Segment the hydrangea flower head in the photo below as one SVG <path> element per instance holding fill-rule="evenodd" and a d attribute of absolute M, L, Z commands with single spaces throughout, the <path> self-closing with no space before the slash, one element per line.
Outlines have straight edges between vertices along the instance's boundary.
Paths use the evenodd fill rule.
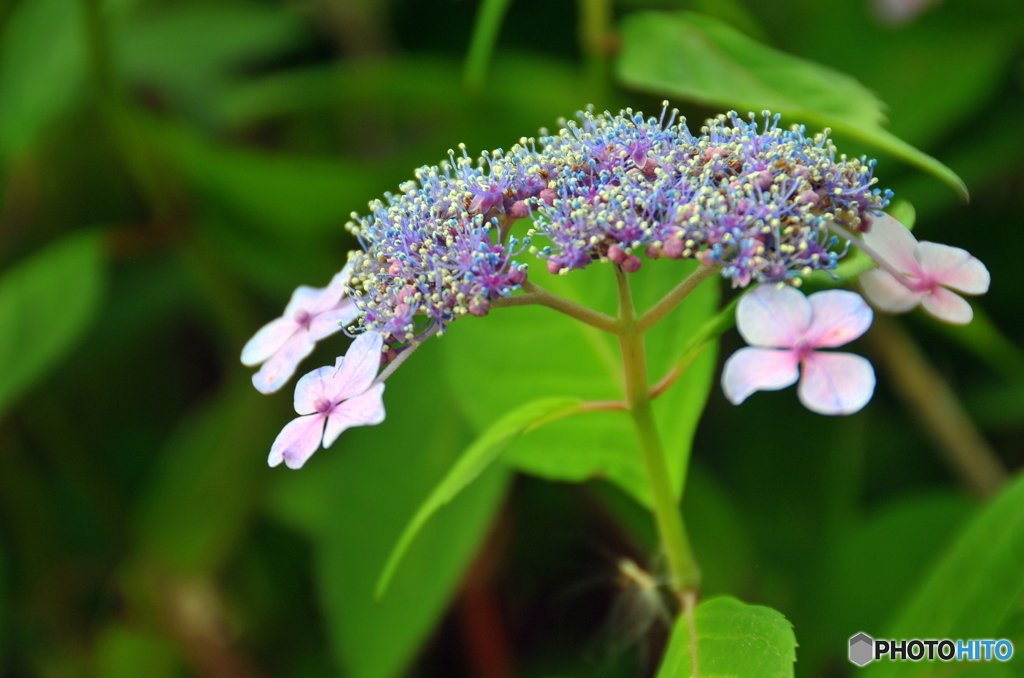
<path fill-rule="evenodd" d="M 511 210 L 522 183 L 500 160 L 499 152 L 487 157 L 489 173 L 463 155 L 439 166 L 419 168 L 415 180 L 402 184 L 400 194 L 387 194 L 384 201 L 370 203 L 371 214 L 365 218 L 354 214 L 348 227 L 358 238 L 365 251 L 354 256 L 351 288 L 365 327 L 389 337 L 396 343 L 409 342 L 429 331 L 443 331 L 450 322 L 465 314 L 486 315 L 493 299 L 511 294 L 525 279 L 525 265 L 514 263 L 511 258 L 520 249 L 514 239 L 503 243 L 498 217 Z"/>
<path fill-rule="evenodd" d="M 364 332 L 353 341 L 346 355 L 338 358 L 335 366 L 322 367 L 303 376 L 297 383 L 294 396 L 294 409 L 300 416 L 285 426 L 274 442 L 268 460 L 269 466 L 276 466 L 283 462 L 291 469 L 299 469 L 322 444 L 327 449 L 349 427 L 375 425 L 384 421 L 385 412 L 382 400 L 384 383 L 373 383 L 381 362 L 382 336 L 372 332 Z"/>
<path fill-rule="evenodd" d="M 734 113 L 714 119 L 695 137 L 674 114 L 648 119 L 627 109 L 620 115 L 580 113 L 580 123 L 568 122 L 557 136 L 540 137 L 538 150 L 523 144 L 514 150 L 521 166 L 538 168 L 556 197 L 550 202 L 534 200 L 536 232 L 548 237 L 552 245 L 536 250 L 554 272 L 585 267 L 597 259 L 612 259 L 628 270 L 639 268 L 638 251 L 653 257 L 693 258 L 723 266 L 723 275 L 742 288 L 753 282 L 783 282 L 817 270 L 833 270 L 842 252 L 837 250 L 838 239 L 826 227 L 831 220 L 860 231 L 868 216 L 884 208 L 891 194 L 874 188 L 874 162 L 838 156 L 826 133 L 807 138 L 803 126 L 785 130 L 766 112 L 760 126 L 753 115 L 745 122 Z"/>
<path fill-rule="evenodd" d="M 983 263 L 962 249 L 926 241 L 918 242 L 911 232 L 890 215 L 883 215 L 873 220 L 870 229 L 862 235 L 865 243 L 901 274 L 901 280 L 885 269 L 873 269 L 861 275 L 860 284 L 869 301 L 881 310 L 894 313 L 906 312 L 920 304 L 928 313 L 943 321 L 955 324 L 968 324 L 973 318 L 973 310 L 969 303 L 950 289 L 973 295 L 987 293 L 991 276 Z"/>
<path fill-rule="evenodd" d="M 282 316 L 265 325 L 242 347 L 241 362 L 247 366 L 263 365 L 251 380 L 258 391 L 267 394 L 275 392 L 292 377 L 298 364 L 312 352 L 317 341 L 333 334 L 356 319 L 358 311 L 352 299 L 345 296 L 351 270 L 348 266 L 334 276 L 326 288 L 298 287 L 294 292 Z"/>
<path fill-rule="evenodd" d="M 780 390 L 800 380 L 797 396 L 808 409 L 826 415 L 850 414 L 860 410 L 874 393 L 875 377 L 871 364 L 863 357 L 843 352 L 823 352 L 818 349 L 841 346 L 861 336 L 870 326 L 873 316 L 871 309 L 857 293 L 840 290 L 821 291 L 808 296 L 791 287 L 766 284 L 754 289 L 740 300 L 736 310 L 737 329 L 750 346 L 739 350 L 728 359 L 723 370 L 722 384 L 726 397 L 735 404 L 739 404 L 757 390 Z"/>

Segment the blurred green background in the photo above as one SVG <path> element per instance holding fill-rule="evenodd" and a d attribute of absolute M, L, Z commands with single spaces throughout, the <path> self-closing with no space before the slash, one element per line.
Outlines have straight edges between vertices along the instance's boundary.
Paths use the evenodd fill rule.
<path fill-rule="evenodd" d="M 845 639 L 859 631 L 882 635 L 961 526 L 1024 460 L 1024 326 L 1019 322 L 1024 276 L 1015 277 L 1024 229 L 1024 5 L 1018 0 L 619 0 L 476 2 L 469 0 L 6 0 L 0 11 L 0 675 L 16 677 L 168 678 L 474 676 L 485 678 L 649 675 L 666 635 L 616 569 L 625 556 L 658 573 L 651 519 L 629 496 L 602 479 L 571 485 L 494 470 L 442 512 L 416 543 L 383 603 L 373 602 L 372 587 L 398 532 L 475 431 L 444 374 L 443 339 L 432 341 L 389 382 L 385 425 L 353 431 L 298 472 L 265 466 L 271 441 L 292 415 L 289 389 L 270 398 L 257 395 L 237 357 L 246 339 L 281 310 L 294 286 L 326 284 L 354 244 L 342 228 L 350 215 L 462 141 L 472 153 L 509 145 L 584 107 L 658 109 L 662 94 L 634 92 L 615 77 L 620 20 L 638 12 L 690 10 L 709 15 L 762 44 L 852 75 L 887 104 L 888 130 L 952 167 L 971 190 L 969 205 L 935 177 L 838 133 L 840 150 L 878 156 L 880 182 L 917 208 L 917 237 L 967 248 L 992 270 L 992 292 L 974 302 L 980 318 L 967 329 L 940 327 L 919 314 L 879 323 L 857 347 L 875 362 L 881 384 L 872 403 L 856 416 L 833 420 L 803 411 L 792 392 L 759 394 L 737 409 L 714 387 L 696 436 L 685 507 L 707 589 L 778 608 L 794 623 L 799 644 L 797 676 L 849 676 Z M 1024 640 L 1024 602 L 1008 589 L 1011 605 L 991 633 Z M 694 97 L 672 97 L 694 128 L 729 105 Z M 306 367 L 332 363 L 347 341 L 339 335 L 319 348 Z M 474 60 L 465 62 L 479 14 L 486 19 Z M 544 350 L 508 344 L 495 334 L 490 352 Z M 723 356 L 742 344 L 733 331 L 723 338 Z M 488 65 L 488 25 L 497 47 Z M 1024 545 L 1007 547 L 1024 564 Z"/>

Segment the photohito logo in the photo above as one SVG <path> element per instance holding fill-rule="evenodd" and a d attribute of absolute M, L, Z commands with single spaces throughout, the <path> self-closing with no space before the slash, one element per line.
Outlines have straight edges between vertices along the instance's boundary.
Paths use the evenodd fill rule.
<path fill-rule="evenodd" d="M 947 661 L 1008 661 L 1013 655 L 1013 644 L 1007 639 L 977 639 L 965 640 L 942 639 L 876 640 L 862 632 L 849 638 L 849 660 L 861 668 L 872 661 L 886 657 L 891 660 L 902 660 L 919 661 L 923 659 Z"/>

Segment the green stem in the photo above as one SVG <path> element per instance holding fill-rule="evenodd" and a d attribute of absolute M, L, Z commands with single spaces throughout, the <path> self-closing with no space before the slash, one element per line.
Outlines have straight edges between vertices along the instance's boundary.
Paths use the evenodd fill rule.
<path fill-rule="evenodd" d="M 619 321 L 621 325 L 619 340 L 624 366 L 627 404 L 636 429 L 651 491 L 654 512 L 660 536 L 668 559 L 672 588 L 679 594 L 697 589 L 700 583 L 700 572 L 691 549 L 680 510 L 671 486 L 669 468 L 661 445 L 651 404 L 643 332 L 640 328 L 634 306 L 627 276 L 619 267 L 615 266 L 619 292 Z"/>
<path fill-rule="evenodd" d="M 719 272 L 722 268 L 716 265 L 709 266 L 701 265 L 682 281 L 664 297 L 641 316 L 637 322 L 640 332 L 646 332 L 659 322 L 680 303 L 699 285 Z"/>
<path fill-rule="evenodd" d="M 482 90 L 486 83 L 486 76 L 503 22 L 508 10 L 511 0 L 484 0 L 480 5 L 477 15 L 472 37 L 464 68 L 464 83 L 470 90 Z"/>
<path fill-rule="evenodd" d="M 523 294 L 495 300 L 491 304 L 491 308 L 498 308 L 527 305 L 543 305 L 563 313 L 603 331 L 615 334 L 619 333 L 619 323 L 614 318 L 566 299 L 547 290 L 527 280 L 523 285 Z"/>

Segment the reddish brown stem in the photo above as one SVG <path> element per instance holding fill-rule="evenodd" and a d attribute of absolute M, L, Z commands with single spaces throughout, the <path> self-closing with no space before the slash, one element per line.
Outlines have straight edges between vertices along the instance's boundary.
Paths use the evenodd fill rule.
<path fill-rule="evenodd" d="M 579 406 L 579 412 L 614 411 L 629 411 L 625 402 L 609 400 L 607 401 L 589 401 L 584 403 Z"/>

